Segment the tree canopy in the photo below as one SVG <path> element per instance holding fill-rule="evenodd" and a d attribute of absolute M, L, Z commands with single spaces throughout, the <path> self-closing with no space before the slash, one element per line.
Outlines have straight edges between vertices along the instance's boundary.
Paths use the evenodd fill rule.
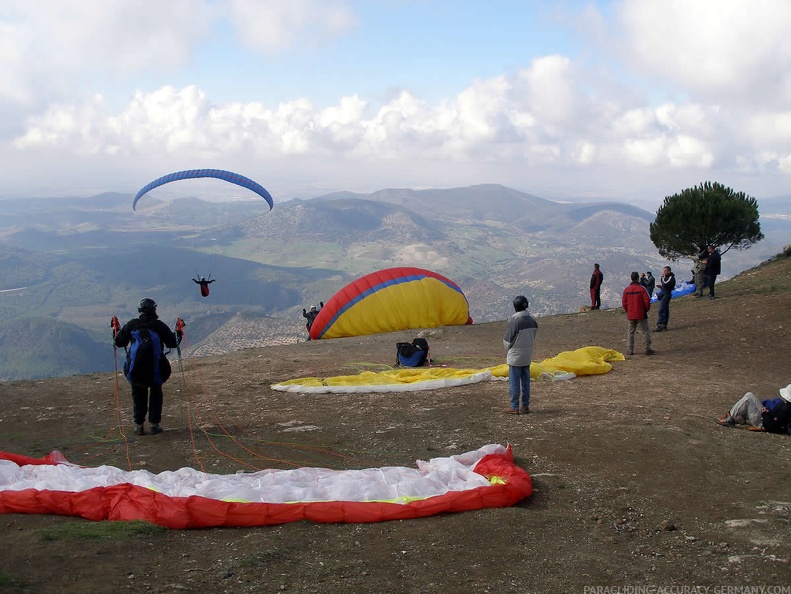
<path fill-rule="evenodd" d="M 706 182 L 664 199 L 664 203 L 657 211 L 655 220 L 650 226 L 650 238 L 662 256 L 674 261 L 682 257 L 696 258 L 701 251 L 711 244 L 716 248 L 727 246 L 722 253 L 732 248 L 739 250 L 746 249 L 764 237 L 760 229 L 758 206 L 756 199 L 715 182 Z"/>

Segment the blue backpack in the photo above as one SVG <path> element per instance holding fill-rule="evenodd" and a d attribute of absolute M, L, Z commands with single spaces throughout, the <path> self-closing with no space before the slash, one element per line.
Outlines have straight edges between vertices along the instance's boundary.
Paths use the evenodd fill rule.
<path fill-rule="evenodd" d="M 430 365 L 429 350 L 429 346 L 427 340 L 423 338 L 416 338 L 411 343 L 405 342 L 400 342 L 396 343 L 397 356 L 396 361 L 396 366 L 417 367 L 425 365 L 428 361 Z"/>
<path fill-rule="evenodd" d="M 166 382 L 171 374 L 171 366 L 163 352 L 160 337 L 156 332 L 147 328 L 140 328 L 131 332 L 130 348 L 127 353 L 127 359 L 124 365 L 124 374 L 130 384 L 144 386 L 159 386 Z"/>

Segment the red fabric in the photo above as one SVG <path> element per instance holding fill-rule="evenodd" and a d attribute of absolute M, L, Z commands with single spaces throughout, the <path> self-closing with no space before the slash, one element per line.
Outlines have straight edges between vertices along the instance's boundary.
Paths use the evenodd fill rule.
<path fill-rule="evenodd" d="M 641 320 L 647 318 L 647 312 L 649 311 L 651 302 L 647 290 L 637 282 L 632 282 L 624 291 L 622 297 L 622 308 L 626 311 L 628 320 Z"/>
<path fill-rule="evenodd" d="M 326 523 L 338 522 L 353 523 L 418 518 L 446 512 L 456 512 L 487 508 L 511 506 L 532 494 L 532 480 L 526 471 L 515 465 L 510 444 L 505 453 L 484 456 L 478 463 L 474 471 L 488 478 L 495 476 L 504 481 L 465 491 L 453 492 L 405 504 L 339 501 L 298 503 L 245 503 L 221 501 L 202 497 L 172 497 L 128 483 L 106 487 L 98 487 L 79 492 L 54 491 L 48 490 L 0 491 L 0 513 L 40 513 L 77 516 L 92 520 L 114 520 L 121 521 L 142 520 L 172 529 L 199 528 L 221 526 L 262 526 L 304 520 Z M 0 458 L 20 464 L 58 464 L 58 458 L 54 453 L 41 459 L 0 452 Z"/>
<path fill-rule="evenodd" d="M 415 280 L 426 277 L 434 278 L 442 282 L 446 285 L 463 294 L 457 284 L 439 273 L 415 267 L 395 267 L 374 272 L 363 276 L 350 283 L 338 291 L 322 308 L 314 320 L 309 331 L 312 340 L 320 339 L 324 330 L 343 309 L 347 307 L 356 300 L 381 288 L 385 288 L 393 281 L 399 281 L 405 278 L 414 277 Z M 468 316 L 467 324 L 472 324 L 472 318 Z"/>

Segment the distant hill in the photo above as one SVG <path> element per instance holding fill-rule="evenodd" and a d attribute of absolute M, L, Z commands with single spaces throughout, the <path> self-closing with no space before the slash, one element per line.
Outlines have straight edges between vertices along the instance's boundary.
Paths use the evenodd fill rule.
<path fill-rule="evenodd" d="M 151 191 L 133 212 L 130 195 L 108 193 L 86 198 L 54 198 L 0 201 L 0 324 L 40 318 L 71 324 L 101 338 L 114 314 L 124 321 L 136 315 L 137 300 L 146 295 L 160 304 L 160 314 L 170 326 L 178 315 L 187 322 L 189 339 L 198 354 L 216 354 L 242 348 L 294 342 L 306 339 L 301 309 L 325 300 L 353 279 L 378 269 L 404 265 L 421 267 L 443 273 L 461 286 L 469 302 L 472 318 L 478 323 L 505 319 L 511 312 L 511 297 L 519 292 L 529 296 L 532 311 L 540 316 L 572 312 L 589 303 L 588 284 L 593 263 L 599 261 L 605 276 L 602 297 L 604 307 L 619 307 L 621 291 L 632 270 L 659 272 L 664 264 L 647 232 L 654 215 L 624 202 L 556 203 L 497 184 L 437 190 L 385 189 L 369 194 L 339 192 L 309 200 L 276 201 L 272 211 L 264 201 L 208 202 L 196 198 L 162 201 Z M 728 252 L 723 258 L 723 280 L 779 252 L 791 234 L 791 218 L 783 214 L 783 201 L 768 201 L 766 222 L 762 219 L 766 240 L 744 252 Z M 210 297 L 201 298 L 192 277 L 213 275 Z M 690 277 L 691 262 L 672 263 L 679 279 Z M 47 348 L 44 336 L 27 336 L 29 346 Z M 13 373 L 0 365 L 0 378 Z M 26 377 L 18 364 L 13 377 Z"/>
<path fill-rule="evenodd" d="M 73 324 L 56 321 L 48 318 L 29 318 L 0 323 L 0 380 L 37 379 L 109 371 L 114 369 L 112 343 L 108 341 L 102 342 L 96 340 L 88 331 Z"/>

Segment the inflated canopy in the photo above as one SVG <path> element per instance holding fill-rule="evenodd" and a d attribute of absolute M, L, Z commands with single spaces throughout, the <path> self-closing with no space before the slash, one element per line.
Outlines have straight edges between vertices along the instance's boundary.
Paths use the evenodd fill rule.
<path fill-rule="evenodd" d="M 319 312 L 310 329 L 311 339 L 347 337 L 382 333 L 417 328 L 470 324 L 469 305 L 461 289 L 454 282 L 435 272 L 413 267 L 396 267 L 382 270 L 366 275 L 350 283 L 335 294 Z"/>
<path fill-rule="evenodd" d="M 271 210 L 273 206 L 273 200 L 269 192 L 262 186 L 256 182 L 242 175 L 228 171 L 216 169 L 194 169 L 170 173 L 151 182 L 139 190 L 135 196 L 132 205 L 134 210 L 141 197 L 151 190 L 165 184 L 175 181 L 189 179 L 210 177 L 215 178 L 232 183 L 250 190 L 262 197 L 269 205 Z"/>

